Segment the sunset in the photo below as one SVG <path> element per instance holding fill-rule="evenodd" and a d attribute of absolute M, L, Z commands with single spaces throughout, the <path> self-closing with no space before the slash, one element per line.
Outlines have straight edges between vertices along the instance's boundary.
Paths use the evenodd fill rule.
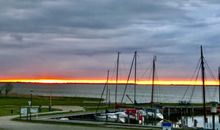
<path fill-rule="evenodd" d="M 106 82 L 106 80 L 99 80 L 101 79 L 94 80 L 96 79 L 91 80 L 87 80 L 83 79 L 79 80 L 73 80 L 67 79 L 69 80 L 61 79 L 6 79 L 4 80 L 0 80 L 0 82 L 12 82 L 35 83 L 80 83 L 87 84 L 85 83 L 94 84 L 105 84 Z M 202 82 L 200 81 L 195 81 L 177 80 L 158 80 L 160 81 L 155 81 L 155 84 L 160 85 L 192 85 L 202 85 Z M 217 81 L 206 80 L 206 85 L 210 86 L 214 85 L 216 86 L 220 83 Z M 143 81 L 139 80 L 141 81 L 137 81 L 137 84 L 144 85 L 151 85 L 152 83 L 152 81 L 151 80 Z M 130 84 L 134 84 L 134 81 L 130 81 L 128 82 L 125 80 L 119 80 L 118 83 L 121 84 L 126 84 L 126 83 Z M 114 80 L 109 80 L 108 83 L 110 84 L 114 84 L 117 82 Z"/>
<path fill-rule="evenodd" d="M 220 1 L 216 0 L 0 0 L 0 130 L 122 130 L 126 129 L 182 130 L 190 129 L 197 130 L 215 130 L 220 129 L 220 12 Z"/>

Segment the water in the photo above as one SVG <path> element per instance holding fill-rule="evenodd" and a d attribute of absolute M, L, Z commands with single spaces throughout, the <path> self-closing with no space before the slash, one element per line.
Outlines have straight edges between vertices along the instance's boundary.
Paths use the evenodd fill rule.
<path fill-rule="evenodd" d="M 206 126 L 204 127 L 210 129 L 212 129 L 213 128 L 212 117 L 210 114 L 208 117 L 207 115 L 208 121 L 209 122 L 205 125 L 204 124 L 204 120 L 203 116 L 199 116 L 187 117 L 182 117 L 182 122 L 180 119 L 176 124 L 181 124 L 179 123 L 183 122 L 181 123 L 188 127 L 194 127 L 194 120 L 197 120 L 198 124 L 197 122 L 197 127 L 201 127 L 199 128 Z M 220 118 L 217 114 L 215 117 L 215 128 L 216 128 L 220 129 Z M 175 126 L 178 127 L 178 126 L 179 125 Z"/>
<path fill-rule="evenodd" d="M 20 94 L 30 94 L 30 90 L 33 90 L 33 95 L 39 95 L 50 96 L 48 95 L 57 96 L 78 97 L 94 97 L 99 98 L 104 87 L 104 85 L 96 84 L 44 84 L 22 83 L 13 83 L 14 87 L 11 93 Z M 188 102 L 191 98 L 191 102 L 196 103 L 201 103 L 202 101 L 202 90 L 200 86 L 195 87 L 191 86 L 189 87 L 187 92 L 186 93 L 187 87 L 189 86 L 156 86 L 155 89 L 155 93 L 154 100 L 157 102 L 172 103 L 176 103 L 183 99 L 184 100 Z M 143 103 L 150 102 L 151 94 L 151 88 L 150 86 L 138 85 L 137 88 L 136 99 L 138 103 Z M 206 87 L 206 100 L 207 102 L 216 100 L 217 102 L 218 98 L 218 88 L 213 86 L 208 86 L 210 87 Z M 115 98 L 115 85 L 109 85 L 111 102 L 114 102 Z M 122 97 L 125 85 L 119 85 L 118 88 L 118 101 L 116 102 L 120 102 Z M 133 92 L 134 88 L 132 84 L 127 87 L 126 95 L 127 93 L 132 100 L 133 100 L 134 90 Z M 125 95 L 124 102 L 129 103 L 131 103 Z M 186 91 L 184 99 L 183 96 Z M 105 98 L 105 94 L 104 97 L 102 98 Z"/>

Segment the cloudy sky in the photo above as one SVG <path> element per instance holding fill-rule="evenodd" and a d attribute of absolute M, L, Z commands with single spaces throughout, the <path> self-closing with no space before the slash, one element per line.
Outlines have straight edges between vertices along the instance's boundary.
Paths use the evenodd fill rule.
<path fill-rule="evenodd" d="M 193 0 L 185 1 L 176 0 L 162 1 L 148 0 L 20 0 L 0 0 L 0 74 L 0 79 L 15 78 L 52 78 L 85 79 L 104 78 L 108 68 L 114 74 L 117 52 L 121 51 L 120 60 L 120 73 L 122 77 L 127 75 L 134 51 L 138 51 L 138 77 L 145 77 L 149 75 L 147 70 L 151 64 L 153 55 L 157 55 L 157 73 L 159 78 L 164 79 L 189 79 L 192 75 L 198 61 L 200 53 L 200 45 L 203 45 L 206 60 L 216 76 L 217 69 L 220 64 L 219 55 L 220 57 L 220 2 L 213 0 Z"/>

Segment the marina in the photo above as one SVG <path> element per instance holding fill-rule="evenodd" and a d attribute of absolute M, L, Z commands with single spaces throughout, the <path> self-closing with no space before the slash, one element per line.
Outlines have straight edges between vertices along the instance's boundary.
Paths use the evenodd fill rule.
<path fill-rule="evenodd" d="M 193 128 L 214 129 L 219 127 L 219 124 L 215 125 L 215 119 L 217 116 L 220 122 L 220 117 L 216 115 L 220 112 L 220 108 L 218 106 L 218 102 L 216 102 L 216 98 L 211 102 L 207 102 L 206 98 L 205 77 L 205 66 L 204 68 L 205 60 L 203 54 L 202 45 L 201 48 L 201 56 L 200 61 L 201 63 L 198 70 L 201 70 L 202 85 L 201 102 L 192 103 L 192 99 L 195 91 L 195 87 L 191 87 L 193 92 L 190 92 L 190 96 L 187 100 L 183 100 L 187 95 L 188 90 L 189 92 L 189 87 L 186 87 L 183 96 L 180 101 L 175 100 L 176 103 L 168 105 L 163 102 L 158 102 L 154 99 L 155 97 L 155 92 L 156 88 L 154 82 L 155 78 L 156 66 L 156 58 L 154 55 L 152 67 L 153 68 L 152 79 L 152 84 L 150 87 L 151 92 L 150 95 L 150 101 L 142 103 L 137 99 L 136 70 L 136 58 L 137 52 L 135 52 L 131 65 L 129 73 L 127 82 L 129 81 L 131 76 L 132 68 L 134 68 L 134 84 L 132 85 L 125 84 L 125 88 L 120 91 L 122 95 L 118 96 L 120 92 L 117 80 L 118 78 L 119 54 L 118 52 L 117 59 L 116 84 L 112 86 L 115 87 L 114 102 L 112 102 L 110 93 L 109 93 L 111 86 L 108 84 L 109 78 L 109 71 L 107 72 L 107 76 L 106 83 L 101 91 L 100 99 L 97 105 L 95 113 L 84 113 L 68 115 L 59 116 L 47 119 L 51 120 L 60 121 L 65 122 L 65 121 L 69 122 L 76 121 L 81 123 L 85 123 L 100 124 L 100 122 L 109 124 L 113 123 L 114 126 L 128 125 L 161 127 L 164 122 L 171 123 L 173 128 Z M 129 95 L 126 93 L 128 86 L 131 88 Z M 130 103 L 124 101 L 125 95 Z M 121 102 L 119 103 L 117 99 L 121 97 Z M 214 89 L 217 89 L 217 86 L 214 86 Z M 196 71 L 198 76 L 199 72 L 200 71 Z M 167 86 L 162 86 L 165 88 Z M 133 94 L 133 99 L 131 98 Z M 217 95 L 220 97 L 220 94 Z"/>

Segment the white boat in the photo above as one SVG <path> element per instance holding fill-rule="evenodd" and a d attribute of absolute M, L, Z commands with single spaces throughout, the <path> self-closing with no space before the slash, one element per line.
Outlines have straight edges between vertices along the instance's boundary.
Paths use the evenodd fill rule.
<path fill-rule="evenodd" d="M 125 123 L 126 122 L 126 118 L 128 118 L 128 115 L 123 111 L 119 112 L 117 112 L 114 114 L 118 117 L 118 121 L 116 122 Z"/>
<path fill-rule="evenodd" d="M 59 119 L 65 121 L 70 119 L 63 117 Z"/>
<path fill-rule="evenodd" d="M 164 119 L 163 115 L 159 112 L 156 112 L 148 111 L 147 114 L 148 117 L 157 119 L 158 120 L 163 120 Z M 156 115 L 155 116 L 155 114 L 156 114 Z"/>
<path fill-rule="evenodd" d="M 99 115 L 95 115 L 96 120 L 98 121 L 102 121 L 115 122 L 117 121 L 117 115 L 116 117 L 115 113 L 102 113 Z"/>
<path fill-rule="evenodd" d="M 146 111 L 142 110 L 138 110 L 138 111 L 142 116 L 146 116 L 147 115 Z"/>
<path fill-rule="evenodd" d="M 102 113 L 99 115 L 95 115 L 95 117 L 97 121 L 101 121 L 114 122 L 125 123 L 127 116 L 128 115 L 124 112 L 118 112 L 114 113 Z"/>
<path fill-rule="evenodd" d="M 164 118 L 162 114 L 158 112 L 157 114 L 156 112 L 156 119 L 158 119 L 163 120 Z"/>
<path fill-rule="evenodd" d="M 146 117 L 155 118 L 157 120 L 163 120 L 164 118 L 162 114 L 160 113 L 159 109 L 148 109 L 144 110 L 138 110 L 138 111 L 142 116 Z"/>

